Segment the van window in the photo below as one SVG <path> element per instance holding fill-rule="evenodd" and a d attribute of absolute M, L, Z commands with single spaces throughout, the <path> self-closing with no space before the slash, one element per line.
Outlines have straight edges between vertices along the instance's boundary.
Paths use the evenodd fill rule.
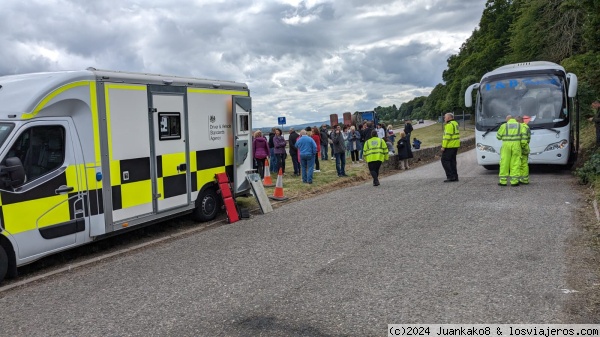
<path fill-rule="evenodd" d="M 238 134 L 247 134 L 249 131 L 249 115 L 238 115 Z"/>
<path fill-rule="evenodd" d="M 65 129 L 61 126 L 56 125 L 54 126 L 37 126 L 29 128 L 20 135 L 9 151 L 7 157 L 18 157 L 22 162 L 28 181 L 31 181 L 62 166 L 65 158 Z"/>
<path fill-rule="evenodd" d="M 181 139 L 181 127 L 180 112 L 166 112 L 164 113 L 159 113 L 158 119 L 159 125 L 158 124 L 159 140 L 166 140 Z"/>
<path fill-rule="evenodd" d="M 0 123 L 0 146 L 3 144 L 10 134 L 14 127 L 14 123 Z"/>

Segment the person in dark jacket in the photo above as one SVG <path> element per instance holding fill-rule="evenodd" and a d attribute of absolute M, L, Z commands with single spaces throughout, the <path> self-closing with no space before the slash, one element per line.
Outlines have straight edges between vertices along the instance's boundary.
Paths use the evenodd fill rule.
<path fill-rule="evenodd" d="M 346 177 L 345 169 L 346 157 L 346 147 L 344 138 L 342 132 L 341 127 L 338 125 L 332 133 L 332 146 L 334 153 L 336 161 L 336 168 L 338 177 Z"/>
<path fill-rule="evenodd" d="M 356 130 L 354 126 L 351 126 L 347 141 L 348 141 L 348 150 L 350 150 L 352 163 L 354 164 L 359 162 L 359 151 L 361 148 L 362 144 L 360 140 L 361 136 L 360 137 L 360 132 Z"/>
<path fill-rule="evenodd" d="M 269 165 L 270 171 L 271 173 L 275 173 L 276 167 L 276 157 L 274 151 L 274 145 L 273 140 L 275 136 L 275 127 L 273 127 L 270 132 L 268 136 L 269 136 L 268 144 L 270 149 L 270 156 L 269 161 L 270 159 Z"/>
<path fill-rule="evenodd" d="M 297 140 L 299 136 L 299 134 L 295 132 L 294 128 L 290 128 L 289 131 L 290 132 L 288 141 L 289 145 L 289 152 L 292 162 L 295 176 L 300 176 L 300 167 L 299 160 L 298 151 L 295 145 Z"/>
<path fill-rule="evenodd" d="M 405 126 L 403 131 L 410 141 L 411 134 L 413 130 L 413 126 L 412 125 L 411 120 L 406 120 L 405 122 Z"/>
<path fill-rule="evenodd" d="M 361 133 L 361 137 L 363 145 L 368 139 L 372 138 L 371 137 L 371 134 L 374 129 L 373 130 L 373 126 L 372 122 L 368 122 L 365 124 L 363 124 L 363 129 Z"/>
<path fill-rule="evenodd" d="M 592 103 L 592 108 L 596 110 L 596 114 L 594 117 L 590 118 L 590 121 L 593 121 L 595 125 L 596 131 L 596 146 L 600 145 L 600 101 L 597 100 Z"/>
<path fill-rule="evenodd" d="M 400 170 L 406 170 L 410 168 L 408 164 L 408 159 L 413 158 L 413 154 L 411 148 L 410 140 L 403 130 L 399 133 L 399 137 L 397 145 L 398 153 L 398 157 L 400 165 Z"/>
<path fill-rule="evenodd" d="M 253 156 L 257 163 L 257 170 L 261 178 L 264 179 L 265 162 L 266 158 L 270 155 L 270 149 L 268 145 L 268 141 L 263 137 L 262 132 L 259 130 L 255 132 L 252 148 L 253 146 Z"/>
<path fill-rule="evenodd" d="M 275 147 L 274 151 L 276 158 L 276 172 L 277 174 L 281 168 L 282 173 L 285 173 L 286 141 L 282 134 L 282 130 L 278 128 L 275 129 L 274 146 Z"/>
<path fill-rule="evenodd" d="M 323 124 L 319 132 L 320 142 L 321 160 L 327 160 L 328 151 L 329 137 L 327 130 L 327 125 Z"/>

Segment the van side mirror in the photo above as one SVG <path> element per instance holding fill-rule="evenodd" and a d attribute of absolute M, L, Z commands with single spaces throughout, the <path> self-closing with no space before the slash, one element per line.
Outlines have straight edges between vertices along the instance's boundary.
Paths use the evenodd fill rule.
<path fill-rule="evenodd" d="M 22 185 L 25 181 L 25 171 L 21 161 L 18 157 L 10 157 L 5 159 L 5 165 L 0 165 L 0 174 L 1 180 L 4 184 L 5 187 L 13 188 Z"/>

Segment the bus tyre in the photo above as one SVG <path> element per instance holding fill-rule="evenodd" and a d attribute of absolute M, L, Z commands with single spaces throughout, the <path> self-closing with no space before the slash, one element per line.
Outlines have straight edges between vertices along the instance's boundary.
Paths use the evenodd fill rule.
<path fill-rule="evenodd" d="M 220 202 L 219 197 L 216 192 L 213 188 L 208 188 L 199 193 L 196 203 L 196 207 L 193 213 L 193 218 L 197 221 L 204 222 L 209 221 L 214 219 L 218 213 L 220 209 Z"/>
<path fill-rule="evenodd" d="M 8 269 L 8 257 L 6 252 L 3 246 L 1 244 L 0 247 L 0 283 L 3 281 L 7 273 Z"/>

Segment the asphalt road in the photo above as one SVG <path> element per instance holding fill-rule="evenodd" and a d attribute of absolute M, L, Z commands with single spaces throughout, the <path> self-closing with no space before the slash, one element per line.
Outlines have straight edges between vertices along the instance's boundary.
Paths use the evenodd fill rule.
<path fill-rule="evenodd" d="M 459 155 L 459 183 L 445 183 L 441 165 L 437 162 L 384 178 L 378 188 L 370 183 L 338 190 L 312 198 L 287 204 L 271 213 L 156 245 L 0 294 L 0 336 L 383 336 L 389 323 L 565 323 L 567 304 L 570 300 L 568 244 L 575 231 L 575 213 L 581 202 L 569 172 L 533 172 L 529 187 L 497 187 L 497 173 L 475 165 L 474 150 Z"/>

